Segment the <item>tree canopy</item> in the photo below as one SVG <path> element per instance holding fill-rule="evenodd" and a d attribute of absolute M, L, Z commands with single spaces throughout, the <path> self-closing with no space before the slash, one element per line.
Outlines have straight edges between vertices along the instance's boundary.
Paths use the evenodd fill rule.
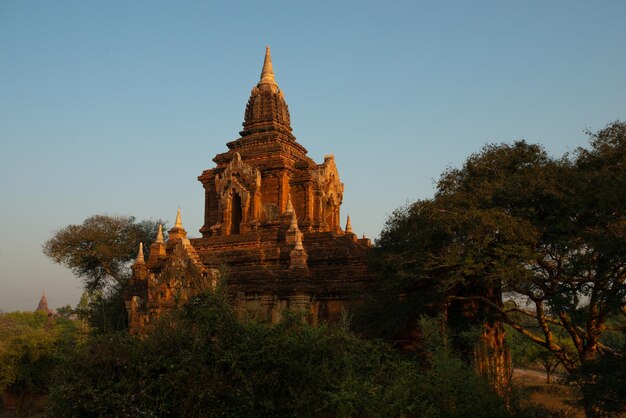
<path fill-rule="evenodd" d="M 136 258 L 139 243 L 143 242 L 147 257 L 150 245 L 156 237 L 159 221 L 138 221 L 132 216 L 95 215 L 88 218 L 80 225 L 70 225 L 59 230 L 43 245 L 43 252 L 55 262 L 67 267 L 78 277 L 82 278 L 87 290 L 92 291 L 104 289 L 112 285 L 123 285 L 130 276 L 129 263 Z"/>
<path fill-rule="evenodd" d="M 45 391 L 50 382 L 52 370 L 60 361 L 64 352 L 76 343 L 80 337 L 79 323 L 62 318 L 57 318 L 52 322 L 45 312 L 15 312 L 11 313 L 0 313 L 0 393 L 8 388 L 18 392 L 32 392 Z"/>
<path fill-rule="evenodd" d="M 440 178 L 434 198 L 416 202 L 398 210 L 389 219 L 377 243 L 376 253 L 380 270 L 390 283 L 405 289 L 433 285 L 451 298 L 476 300 L 489 307 L 493 315 L 508 324 L 526 338 L 550 351 L 573 376 L 584 365 L 604 355 L 623 357 L 623 353 L 602 343 L 601 338 L 610 315 L 626 315 L 626 123 L 615 122 L 596 133 L 590 133 L 590 146 L 559 158 L 551 158 L 541 146 L 519 141 L 512 144 L 494 144 L 469 157 L 462 168 L 448 169 Z M 475 284 L 501 287 L 514 304 L 502 306 L 480 295 L 455 295 L 452 289 Z M 564 330 L 570 344 L 558 344 Z M 516 320 L 521 315 L 532 322 Z"/>

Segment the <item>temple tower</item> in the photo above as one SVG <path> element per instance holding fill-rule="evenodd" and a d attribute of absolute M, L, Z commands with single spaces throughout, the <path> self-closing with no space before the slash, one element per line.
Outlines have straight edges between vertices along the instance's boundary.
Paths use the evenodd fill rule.
<path fill-rule="evenodd" d="M 204 224 L 200 231 L 204 237 L 216 235 L 236 235 L 259 229 L 276 229 L 280 224 L 280 214 L 286 212 L 289 196 L 302 231 L 331 232 L 341 232 L 340 221 L 340 207 L 343 197 L 343 187 L 332 155 L 325 156 L 323 164 L 317 164 L 307 156 L 307 150 L 297 142 L 292 132 L 289 110 L 282 91 L 275 80 L 269 47 L 267 47 L 260 80 L 252 89 L 244 114 L 243 128 L 238 139 L 227 143 L 229 151 L 215 156 L 214 161 L 218 167 L 203 172 L 198 178 L 205 190 L 205 215 Z"/>
<path fill-rule="evenodd" d="M 131 333 L 138 334 L 145 332 L 149 323 L 200 291 L 216 287 L 221 280 L 226 283 L 237 312 L 277 323 L 286 309 L 302 312 L 305 318 L 313 324 L 337 320 L 359 294 L 375 285 L 373 273 L 368 269 L 366 256 L 370 246 L 369 239 L 357 239 L 348 220 L 346 233 L 340 228 L 340 208 L 343 197 L 343 187 L 332 155 L 326 155 L 319 165 L 307 155 L 307 151 L 296 139 L 292 132 L 289 108 L 275 78 L 270 52 L 267 47 L 259 81 L 252 89 L 245 109 L 240 137 L 226 144 L 228 150 L 213 157 L 214 167 L 204 171 L 198 178 L 204 188 L 205 206 L 201 238 L 190 238 L 183 227 L 179 209 L 174 226 L 165 240 L 161 226 L 145 260 L 141 245 L 125 295 Z"/>

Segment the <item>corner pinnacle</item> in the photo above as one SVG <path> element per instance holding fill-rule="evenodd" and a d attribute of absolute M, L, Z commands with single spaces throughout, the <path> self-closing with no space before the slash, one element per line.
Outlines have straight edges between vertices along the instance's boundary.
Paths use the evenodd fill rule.
<path fill-rule="evenodd" d="M 297 217 L 295 212 L 293 211 L 291 212 L 291 216 L 290 225 L 288 231 L 291 232 L 295 231 L 299 231 L 298 226 Z"/>
<path fill-rule="evenodd" d="M 177 215 L 174 228 L 181 228 L 182 230 L 182 226 L 181 213 L 180 208 L 179 206 L 177 213 Z"/>
<path fill-rule="evenodd" d="M 297 240 L 295 244 L 294 250 L 304 250 L 304 248 L 302 242 L 301 235 L 299 232 L 297 235 Z"/>
<path fill-rule="evenodd" d="M 159 224 L 157 235 L 155 242 L 158 243 L 163 243 L 164 241 L 162 230 L 162 224 Z"/>
<path fill-rule="evenodd" d="M 135 261 L 135 264 L 141 264 L 145 263 L 144 258 L 143 244 L 144 243 L 140 242 L 139 247 L 139 249 L 137 257 Z"/>

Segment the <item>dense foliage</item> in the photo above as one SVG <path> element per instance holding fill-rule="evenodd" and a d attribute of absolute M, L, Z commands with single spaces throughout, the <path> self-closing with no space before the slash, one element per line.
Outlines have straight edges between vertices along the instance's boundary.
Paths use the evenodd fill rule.
<path fill-rule="evenodd" d="M 296 316 L 289 316 L 276 326 L 236 318 L 223 296 L 208 293 L 195 298 L 179 312 L 163 320 L 144 338 L 136 338 L 123 333 L 97 337 L 60 370 L 50 399 L 53 416 L 374 416 L 507 416 L 504 401 L 466 364 L 457 357 L 448 346 L 437 322 L 424 320 L 422 326 L 425 333 L 433 337 L 420 362 L 394 351 L 386 343 L 362 340 L 348 331 L 345 324 L 315 328 L 306 325 Z"/>
<path fill-rule="evenodd" d="M 389 284 L 406 292 L 422 287 L 435 287 L 438 294 L 447 294 L 451 300 L 477 301 L 490 309 L 493 316 L 507 323 L 525 338 L 548 351 L 573 376 L 579 376 L 578 370 L 588 370 L 603 359 L 621 359 L 625 353 L 603 344 L 602 338 L 609 317 L 626 315 L 626 123 L 616 122 L 596 133 L 590 133 L 590 147 L 558 159 L 549 157 L 542 147 L 521 141 L 513 144 L 488 145 L 480 152 L 469 157 L 462 168 L 446 170 L 439 181 L 435 198 L 416 202 L 395 212 L 388 221 L 377 244 L 376 256 L 378 267 Z M 503 289 L 514 304 L 502 306 L 478 294 L 458 295 L 454 289 L 491 285 Z M 590 415 L 601 412 L 594 410 L 592 398 L 585 396 L 586 412 Z M 577 381 L 581 386 L 598 380 L 593 373 L 589 379 Z M 622 370 L 621 385 L 626 386 Z M 617 368 L 624 362 L 614 361 Z"/>
<path fill-rule="evenodd" d="M 123 285 L 128 279 L 130 275 L 129 264 L 137 255 L 139 243 L 143 241 L 146 252 L 156 237 L 159 221 L 144 221 L 138 222 L 131 216 L 94 215 L 88 218 L 80 225 L 70 225 L 57 231 L 43 246 L 43 252 L 55 262 L 61 264 L 70 269 L 78 277 L 83 279 L 87 291 L 101 290 L 113 285 Z"/>
<path fill-rule="evenodd" d="M 25 394 L 35 394 L 46 393 L 51 382 L 53 372 L 58 365 L 67 360 L 66 356 L 75 350 L 77 345 L 85 336 L 80 321 L 71 321 L 65 318 L 51 320 L 45 312 L 14 312 L 0 315 L 0 392 L 9 391 L 19 399 Z M 18 413 L 22 406 L 18 401 Z"/>

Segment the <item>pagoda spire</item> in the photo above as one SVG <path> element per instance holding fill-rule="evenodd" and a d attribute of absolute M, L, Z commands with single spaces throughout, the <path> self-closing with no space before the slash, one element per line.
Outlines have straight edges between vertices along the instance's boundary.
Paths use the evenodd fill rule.
<path fill-rule="evenodd" d="M 160 257 L 164 257 L 166 254 L 166 247 L 164 241 L 163 233 L 162 228 L 162 224 L 159 224 L 157 235 L 155 241 L 151 244 L 149 257 L 147 263 L 150 265 L 154 265 L 154 262 Z"/>
<path fill-rule="evenodd" d="M 295 213 L 292 208 L 291 213 L 291 215 L 290 226 L 288 230 L 289 231 L 299 231 L 298 226 L 297 218 L 296 213 Z"/>
<path fill-rule="evenodd" d="M 348 214 L 346 223 L 345 232 L 346 234 L 350 234 L 353 233 L 352 227 L 351 224 L 350 217 Z"/>
<path fill-rule="evenodd" d="M 304 250 L 301 237 L 301 234 L 297 234 L 296 239 L 296 241 L 294 249 L 297 250 Z"/>
<path fill-rule="evenodd" d="M 296 213 L 291 204 L 291 199 L 289 198 L 287 211 L 285 212 L 288 217 L 290 213 L 290 224 L 288 229 L 286 232 L 286 242 L 289 244 L 297 244 L 297 242 L 301 237 L 301 233 L 299 229 L 298 224 Z"/>
<path fill-rule="evenodd" d="M 266 135 L 272 131 L 271 137 L 274 141 L 275 131 L 282 139 L 295 142 L 295 138 L 292 133 L 289 111 L 282 92 L 276 82 L 273 69 L 271 55 L 269 45 L 266 49 L 265 57 L 259 82 L 252 88 L 250 97 L 248 101 L 244 115 L 243 129 L 240 133 L 242 138 L 250 135 L 259 134 Z M 306 155 L 306 149 L 298 144 L 299 151 Z"/>
<path fill-rule="evenodd" d="M 274 75 L 272 64 L 270 51 L 270 47 L 266 45 L 266 50 L 264 62 L 260 79 L 259 85 L 271 85 L 277 87 Z"/>
<path fill-rule="evenodd" d="M 290 254 L 290 270 L 294 270 L 302 272 L 308 272 L 307 262 L 308 256 L 303 246 L 301 234 L 298 232 L 295 237 L 295 245 Z"/>
<path fill-rule="evenodd" d="M 47 299 L 45 295 L 45 291 L 43 291 L 42 296 L 40 300 L 37 308 L 36 311 L 41 311 L 46 313 L 47 314 L 51 313 L 50 309 L 48 307 Z"/>
<path fill-rule="evenodd" d="M 179 206 L 177 213 L 175 224 L 173 228 L 168 231 L 169 232 L 168 239 L 168 243 L 173 242 L 180 238 L 187 238 L 187 233 L 182 225 L 181 211 Z"/>
<path fill-rule="evenodd" d="M 143 243 L 141 242 L 140 241 L 138 254 L 134 264 L 136 265 L 145 263 L 144 258 Z"/>
<path fill-rule="evenodd" d="M 156 243 L 163 243 L 164 241 L 162 230 L 162 224 L 159 224 L 157 236 L 155 242 Z"/>
<path fill-rule="evenodd" d="M 177 228 L 182 228 L 182 223 L 180 207 L 178 209 L 174 227 Z"/>

